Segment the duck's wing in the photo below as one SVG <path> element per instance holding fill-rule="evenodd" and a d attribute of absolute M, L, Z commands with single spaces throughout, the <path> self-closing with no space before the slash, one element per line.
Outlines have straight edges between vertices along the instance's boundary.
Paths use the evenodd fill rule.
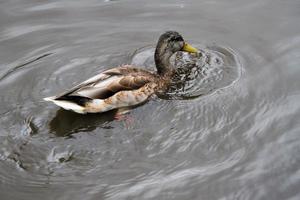
<path fill-rule="evenodd" d="M 141 69 L 135 68 L 127 65 L 120 67 L 111 69 L 103 72 L 83 82 L 69 90 L 59 95 L 51 97 L 45 98 L 45 100 L 54 102 L 56 104 L 60 103 L 59 107 L 60 106 L 67 109 L 66 106 L 61 104 L 62 102 L 70 104 L 70 103 L 78 109 L 77 106 L 84 107 L 88 101 L 89 102 L 95 99 L 101 100 L 105 100 L 109 98 L 122 91 L 134 91 L 139 89 L 143 87 L 148 83 L 152 82 L 155 78 L 155 74 Z M 72 107 L 68 109 L 74 110 Z"/>

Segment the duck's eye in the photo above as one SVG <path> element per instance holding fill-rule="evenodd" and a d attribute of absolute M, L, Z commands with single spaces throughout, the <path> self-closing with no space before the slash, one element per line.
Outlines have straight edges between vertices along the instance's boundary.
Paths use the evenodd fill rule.
<path fill-rule="evenodd" d="M 175 36 L 173 39 L 173 41 L 177 42 L 182 41 L 183 41 L 182 37 L 178 36 Z"/>

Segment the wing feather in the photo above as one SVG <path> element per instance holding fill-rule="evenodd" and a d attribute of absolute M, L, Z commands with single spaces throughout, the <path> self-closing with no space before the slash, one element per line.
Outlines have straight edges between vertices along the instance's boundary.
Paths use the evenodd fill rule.
<path fill-rule="evenodd" d="M 155 75 L 147 71 L 135 68 L 130 68 L 127 66 L 123 67 L 120 67 L 107 70 L 89 79 L 74 87 L 70 90 L 61 94 L 54 99 L 59 100 L 67 100 L 76 102 L 80 97 L 84 97 L 86 99 L 104 99 L 108 98 L 112 96 L 118 92 L 126 90 L 134 90 L 138 89 L 142 87 L 146 84 L 154 80 Z"/>

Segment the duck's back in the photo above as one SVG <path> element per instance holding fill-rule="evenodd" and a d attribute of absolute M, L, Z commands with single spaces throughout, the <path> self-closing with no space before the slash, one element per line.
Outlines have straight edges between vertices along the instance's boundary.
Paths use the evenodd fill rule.
<path fill-rule="evenodd" d="M 114 68 L 103 72 L 83 82 L 69 90 L 57 96 L 45 98 L 46 101 L 51 101 L 62 108 L 80 113 L 94 112 L 103 112 L 117 108 L 135 105 L 142 103 L 153 93 L 156 86 L 155 80 L 157 78 L 155 74 L 145 70 L 126 65 L 125 66 Z"/>

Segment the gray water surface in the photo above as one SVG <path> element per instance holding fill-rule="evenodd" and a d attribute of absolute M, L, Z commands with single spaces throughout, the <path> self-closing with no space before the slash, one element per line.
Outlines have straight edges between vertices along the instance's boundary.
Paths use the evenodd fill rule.
<path fill-rule="evenodd" d="M 300 199 L 300 30 L 300 2 L 296 0 L 225 0 L 221 1 L 187 0 L 118 0 L 93 0 L 89 1 L 79 0 L 9 0 L 0 2 L 0 190 L 0 200 L 70 199 L 75 200 L 166 199 L 186 200 L 197 199 L 292 199 Z M 114 120 L 114 112 L 90 115 L 80 115 L 60 109 L 54 105 L 41 101 L 44 97 L 56 94 L 106 69 L 123 64 L 135 64 L 154 71 L 153 49 L 160 35 L 167 30 L 177 30 L 190 43 L 206 52 L 208 60 L 200 69 L 192 71 L 192 75 L 184 85 L 160 97 L 153 97 L 150 101 L 127 114 L 128 121 Z"/>

